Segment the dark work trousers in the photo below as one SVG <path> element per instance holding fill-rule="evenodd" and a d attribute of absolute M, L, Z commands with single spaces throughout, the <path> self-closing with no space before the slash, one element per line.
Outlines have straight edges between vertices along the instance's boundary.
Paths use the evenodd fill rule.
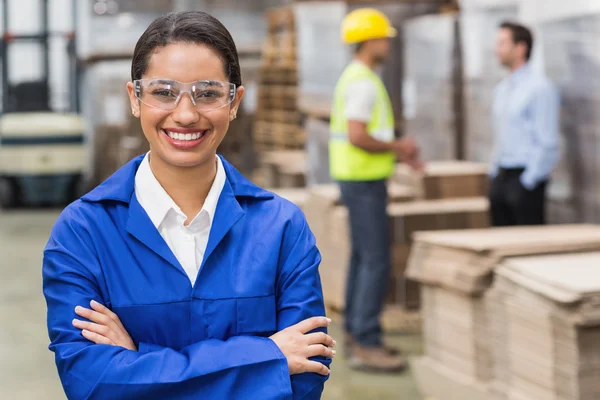
<path fill-rule="evenodd" d="M 385 301 L 391 268 L 391 262 L 389 238 L 389 222 L 387 214 L 387 186 L 384 180 L 379 181 L 339 182 L 342 200 L 348 209 L 351 247 L 351 256 L 347 279 L 345 313 L 345 329 L 361 345 L 367 347 L 376 347 L 382 345 L 382 330 L 379 319 Z"/>
<path fill-rule="evenodd" d="M 520 182 L 520 177 L 524 170 L 523 168 L 515 168 L 513 169 L 500 169 L 497 176 L 493 180 L 490 187 L 490 201 L 492 225 L 497 226 L 536 225 L 541 225 L 545 224 L 545 199 L 546 189 L 548 181 L 539 182 L 533 190 L 526 189 Z"/>

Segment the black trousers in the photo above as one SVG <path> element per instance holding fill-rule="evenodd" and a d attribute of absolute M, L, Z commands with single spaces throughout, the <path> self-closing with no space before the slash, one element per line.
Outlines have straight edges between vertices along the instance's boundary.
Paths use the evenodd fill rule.
<path fill-rule="evenodd" d="M 492 226 L 499 226 L 534 225 L 541 225 L 545 224 L 546 194 L 547 180 L 538 183 L 536 187 L 531 190 L 526 189 L 520 182 L 520 177 L 524 170 L 523 168 L 516 168 L 514 169 L 500 169 L 498 175 L 492 180 L 490 188 L 490 199 Z"/>

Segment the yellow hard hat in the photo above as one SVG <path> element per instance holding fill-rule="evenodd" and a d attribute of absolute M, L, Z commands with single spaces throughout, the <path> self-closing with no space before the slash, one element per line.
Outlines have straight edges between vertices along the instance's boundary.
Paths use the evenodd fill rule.
<path fill-rule="evenodd" d="M 371 8 L 361 8 L 350 12 L 344 19 L 342 23 L 342 40 L 348 44 L 363 42 L 368 40 L 384 38 L 391 38 L 397 36 L 397 31 L 391 24 L 386 15 L 378 10 Z"/>

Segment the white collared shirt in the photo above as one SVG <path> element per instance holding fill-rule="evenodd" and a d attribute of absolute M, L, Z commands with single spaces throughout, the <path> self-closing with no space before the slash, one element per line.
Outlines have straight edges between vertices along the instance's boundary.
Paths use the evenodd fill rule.
<path fill-rule="evenodd" d="M 226 174 L 221 159 L 217 156 L 217 172 L 214 181 L 201 210 L 187 226 L 183 225 L 188 218 L 167 193 L 155 177 L 150 167 L 148 152 L 139 167 L 135 177 L 135 193 L 139 202 L 187 274 L 193 287 L 204 257 L 219 198 L 226 181 Z"/>

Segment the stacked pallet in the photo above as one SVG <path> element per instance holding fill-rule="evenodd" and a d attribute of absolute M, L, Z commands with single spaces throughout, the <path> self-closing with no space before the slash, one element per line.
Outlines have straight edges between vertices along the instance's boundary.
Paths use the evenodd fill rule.
<path fill-rule="evenodd" d="M 298 90 L 298 75 L 296 53 L 296 34 L 294 13 L 291 6 L 267 10 L 268 30 L 268 36 L 263 51 L 263 65 L 259 71 L 258 104 L 254 134 L 255 147 L 259 151 L 293 149 L 299 149 L 304 148 L 305 141 L 303 132 L 300 126 L 301 119 L 297 104 Z"/>
<path fill-rule="evenodd" d="M 501 284 L 505 299 L 507 333 L 501 346 L 509 360 L 506 376 L 506 399 L 541 399 L 594 400 L 600 398 L 600 322 L 600 252 L 580 254 L 509 259 L 497 269 L 497 273 L 503 280 Z"/>
<path fill-rule="evenodd" d="M 436 232 L 421 232 L 415 235 L 415 242 L 409 258 L 407 276 L 421 283 L 423 292 L 422 301 L 423 325 L 425 344 L 425 357 L 413 365 L 415 374 L 423 392 L 439 400 L 453 399 L 454 391 L 462 393 L 463 399 L 497 398 L 500 393 L 506 393 L 506 387 L 501 385 L 507 378 L 508 363 L 506 359 L 506 313 L 502 307 L 502 298 L 496 289 L 489 290 L 492 283 L 494 270 L 498 264 L 509 257 L 540 254 L 573 252 L 600 249 L 600 227 L 591 225 L 558 225 L 538 227 L 494 228 L 490 229 Z M 551 398 L 542 396 L 531 399 Z"/>

